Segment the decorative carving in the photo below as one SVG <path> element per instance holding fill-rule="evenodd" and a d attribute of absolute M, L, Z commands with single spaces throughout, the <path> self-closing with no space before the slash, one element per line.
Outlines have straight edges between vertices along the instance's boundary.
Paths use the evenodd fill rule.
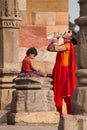
<path fill-rule="evenodd" d="M 18 6 L 18 0 L 0 0 L 0 16 L 4 16 L 9 17 L 10 16 L 15 17 L 19 17 L 19 6 L 18 8 L 19 4 Z"/>
<path fill-rule="evenodd" d="M 4 16 L 5 14 L 5 3 L 4 5 L 5 1 L 6 0 L 0 0 L 0 16 Z"/>
<path fill-rule="evenodd" d="M 18 0 L 14 0 L 14 13 L 15 17 L 19 16 L 19 11 L 18 4 Z"/>
<path fill-rule="evenodd" d="M 9 16 L 8 7 L 8 2 L 9 1 L 5 0 L 5 16 Z"/>
<path fill-rule="evenodd" d="M 9 28 L 10 27 L 15 28 L 19 28 L 20 26 L 20 20 L 18 21 L 19 20 L 12 21 L 14 20 L 2 20 L 4 21 L 0 22 L 0 28 Z"/>

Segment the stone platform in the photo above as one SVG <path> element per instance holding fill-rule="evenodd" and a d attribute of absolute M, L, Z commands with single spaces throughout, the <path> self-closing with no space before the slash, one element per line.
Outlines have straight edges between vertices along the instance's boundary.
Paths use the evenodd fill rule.
<path fill-rule="evenodd" d="M 43 77 L 27 77 L 29 78 L 23 77 L 18 78 L 14 79 L 14 81 L 16 84 L 17 85 L 13 86 L 16 90 L 13 93 L 11 105 L 11 112 L 10 110 L 7 114 L 7 124 L 20 124 L 24 125 L 34 124 L 57 124 L 59 121 L 59 114 L 55 109 L 53 92 L 51 83 L 52 79 L 51 78 Z"/>
<path fill-rule="evenodd" d="M 32 112 L 28 113 L 26 112 L 12 113 L 8 113 L 7 124 L 11 124 L 15 125 L 13 124 L 20 125 L 27 125 L 34 124 L 32 125 L 37 124 L 39 125 L 42 124 L 47 125 L 45 124 L 57 125 L 59 121 L 59 117 L 60 119 L 59 114 L 59 113 L 55 111 L 51 111 L 49 112 Z"/>

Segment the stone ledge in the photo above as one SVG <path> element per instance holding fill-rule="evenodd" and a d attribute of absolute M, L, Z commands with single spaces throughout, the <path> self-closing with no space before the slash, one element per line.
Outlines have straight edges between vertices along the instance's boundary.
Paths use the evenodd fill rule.
<path fill-rule="evenodd" d="M 45 77 L 27 77 L 29 78 L 25 77 L 18 77 L 13 80 L 16 84 L 21 84 L 28 83 L 26 84 L 34 83 L 32 84 L 37 83 L 41 83 L 39 84 L 46 83 L 44 84 L 49 83 L 53 80 L 51 78 Z M 25 83 L 25 81 L 26 81 L 26 82 Z"/>
<path fill-rule="evenodd" d="M 30 89 L 34 88 L 37 89 L 35 88 L 39 89 L 43 89 L 46 88 L 44 89 L 48 88 L 49 89 L 53 87 L 53 85 L 51 85 L 52 79 L 47 77 L 18 77 L 14 79 L 13 82 L 17 84 L 14 86 L 13 87 L 17 89 L 23 89 L 21 88 L 26 89 Z"/>
<path fill-rule="evenodd" d="M 59 113 L 55 111 L 52 111 L 48 112 L 32 112 L 28 113 L 26 112 L 12 113 L 8 113 L 7 116 L 7 123 L 10 124 L 19 124 L 23 125 L 28 124 L 26 125 L 31 124 L 58 124 L 59 120 L 60 116 L 59 118 Z"/>

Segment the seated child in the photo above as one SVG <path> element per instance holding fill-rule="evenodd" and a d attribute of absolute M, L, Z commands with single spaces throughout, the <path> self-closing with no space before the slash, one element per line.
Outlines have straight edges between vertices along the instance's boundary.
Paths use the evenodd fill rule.
<path fill-rule="evenodd" d="M 33 58 L 34 60 L 35 56 L 39 55 L 38 54 L 37 50 L 33 47 L 31 48 L 29 48 L 26 53 L 26 55 L 23 60 L 22 62 L 22 66 L 21 73 L 17 76 L 20 77 L 39 77 L 37 76 L 41 77 L 39 76 L 43 77 L 46 75 L 41 72 L 40 73 L 40 69 L 39 71 L 34 64 Z"/>

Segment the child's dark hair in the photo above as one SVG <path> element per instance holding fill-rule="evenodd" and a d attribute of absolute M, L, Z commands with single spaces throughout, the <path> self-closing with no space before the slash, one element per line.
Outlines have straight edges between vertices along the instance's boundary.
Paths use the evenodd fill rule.
<path fill-rule="evenodd" d="M 33 54 L 36 56 L 37 54 L 38 56 L 38 53 L 36 49 L 37 48 L 32 47 L 28 49 L 26 53 L 26 55 Z"/>

